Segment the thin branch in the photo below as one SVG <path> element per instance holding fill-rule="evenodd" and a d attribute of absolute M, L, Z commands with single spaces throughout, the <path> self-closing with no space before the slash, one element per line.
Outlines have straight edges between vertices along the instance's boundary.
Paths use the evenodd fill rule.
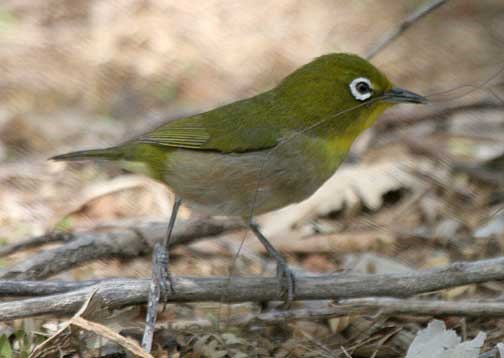
<path fill-rule="evenodd" d="M 135 257 L 144 253 L 148 250 L 148 246 L 138 235 L 134 230 L 122 229 L 108 232 L 86 233 L 80 234 L 77 239 L 61 246 L 56 248 L 40 252 L 33 256 L 22 260 L 12 267 L 0 271 L 0 277 L 7 279 L 42 279 L 67 270 L 89 261 L 105 257 L 111 257 L 115 256 L 126 257 Z"/>
<path fill-rule="evenodd" d="M 143 351 L 137 343 L 117 333 L 111 329 L 99 323 L 90 321 L 83 317 L 92 315 L 92 311 L 96 310 L 98 304 L 93 299 L 97 290 L 94 290 L 84 304 L 74 316 L 57 331 L 43 342 L 35 347 L 30 355 L 33 358 L 46 357 L 48 351 L 57 351 L 61 346 L 63 341 L 67 339 L 73 329 L 83 330 L 88 332 L 92 332 L 96 335 L 104 338 L 119 345 L 133 356 L 145 358 L 154 358 L 150 354 Z M 60 357 L 62 355 L 60 350 Z"/>
<path fill-rule="evenodd" d="M 151 252 L 155 243 L 162 241 L 165 235 L 167 223 L 151 222 L 138 226 L 112 229 L 100 232 L 77 232 L 72 234 L 73 240 L 59 247 L 51 249 L 27 258 L 12 267 L 0 271 L 0 279 L 20 279 L 24 280 L 43 279 L 90 261 L 103 258 L 118 257 L 134 257 Z M 239 221 L 210 219 L 199 219 L 197 220 L 179 220 L 174 230 L 172 244 L 177 245 L 187 243 L 201 238 L 218 235 L 230 230 L 236 229 L 240 227 Z M 48 234 L 52 236 L 56 234 Z"/>
<path fill-rule="evenodd" d="M 403 20 L 395 29 L 386 34 L 367 52 L 366 56 L 367 60 L 372 58 L 390 44 L 415 23 L 428 14 L 448 1 L 446 0 L 434 0 L 425 3 L 425 4 L 417 9 Z"/>
<path fill-rule="evenodd" d="M 504 104 L 500 103 L 484 101 L 485 102 L 479 102 L 461 105 L 460 106 L 444 108 L 434 107 L 426 113 L 419 114 L 413 113 L 410 115 L 403 116 L 399 115 L 389 116 L 386 115 L 376 123 L 375 127 L 379 133 L 386 132 L 391 130 L 429 121 L 438 121 L 441 119 L 449 119 L 454 115 L 461 112 L 472 111 L 497 110 L 504 110 Z"/>
<path fill-rule="evenodd" d="M 405 299 L 389 298 L 363 298 L 357 299 L 342 300 L 339 305 L 335 307 L 335 313 L 342 312 L 348 312 L 357 314 L 378 312 L 384 315 L 402 315 L 410 314 L 415 315 L 438 316 L 455 316 L 478 317 L 504 317 L 504 301 L 498 301 L 483 300 L 475 301 L 458 301 L 436 300 Z"/>
<path fill-rule="evenodd" d="M 25 241 L 18 242 L 1 247 L 0 248 L 0 257 L 4 257 L 16 252 L 27 249 L 38 247 L 49 243 L 60 242 L 66 242 L 70 241 L 74 239 L 74 233 L 58 232 L 54 232 L 39 236 L 38 236 L 24 240 Z"/>
<path fill-rule="evenodd" d="M 143 349 L 147 352 L 151 352 L 157 317 L 157 307 L 161 297 L 162 285 L 167 278 L 163 277 L 161 267 L 168 267 L 168 254 L 164 245 L 160 243 L 157 243 L 154 248 L 152 256 L 152 275 L 148 298 L 147 311 L 145 322 L 145 326 L 141 344 Z"/>
<path fill-rule="evenodd" d="M 299 320 L 323 320 L 352 315 L 358 315 L 379 314 L 388 316 L 401 315 L 432 316 L 496 317 L 504 317 L 504 301 L 458 301 L 436 300 L 406 299 L 372 297 L 366 298 L 342 300 L 337 304 L 316 308 L 311 307 L 307 308 L 282 310 L 276 309 L 256 314 L 251 313 L 237 317 L 232 317 L 227 320 L 228 324 L 238 327 L 260 324 L 276 324 Z M 177 320 L 169 323 L 167 328 L 170 332 L 177 331 L 184 331 L 190 328 L 212 328 L 216 324 L 211 320 L 199 319 L 197 320 Z"/>
<path fill-rule="evenodd" d="M 496 280 L 504 280 L 504 257 L 494 259 L 456 263 L 440 268 L 429 270 L 422 270 L 414 273 L 369 275 L 355 274 L 337 274 L 318 276 L 299 276 L 296 280 L 296 300 L 344 299 L 368 297 L 408 297 L 418 294 L 452 287 Z M 39 315 L 74 312 L 80 308 L 92 290 L 97 289 L 96 295 L 102 299 L 106 308 L 115 308 L 146 303 L 151 280 L 131 279 L 115 279 L 113 280 L 104 280 L 94 286 L 85 286 L 78 290 L 54 295 L 0 303 L 0 320 L 8 320 Z M 215 301 L 233 302 L 254 301 L 258 302 L 282 300 L 282 291 L 276 278 L 244 277 L 236 277 L 229 282 L 229 277 L 197 278 L 179 277 L 174 279 L 175 285 L 175 292 L 166 295 L 166 300 L 174 302 Z M 16 281 L 0 282 L 0 295 L 11 295 L 16 285 Z M 27 283 L 19 280 L 17 283 L 19 290 Z M 10 291 L 4 292 L 5 283 L 9 284 Z M 41 281 L 37 285 L 44 286 L 47 282 Z M 50 285 L 55 288 L 54 281 Z"/>
<path fill-rule="evenodd" d="M 275 309 L 257 314 L 252 313 L 229 318 L 226 323 L 235 327 L 245 327 L 253 325 L 270 325 L 284 324 L 288 321 L 303 320 L 325 320 L 337 317 L 356 315 L 374 314 L 378 312 L 383 315 L 411 314 L 415 315 L 440 316 L 451 316 L 502 317 L 504 313 L 504 302 L 488 301 L 471 302 L 436 300 L 381 298 L 374 297 L 370 298 L 345 300 L 340 304 L 328 307 L 326 300 L 320 307 L 299 309 L 281 310 Z M 188 320 L 178 319 L 156 329 L 155 333 L 158 337 L 173 336 L 174 332 L 185 332 L 189 330 L 206 330 L 215 328 L 215 322 L 207 319 Z M 141 337 L 143 330 L 139 328 L 128 328 L 120 331 L 122 335 L 128 337 Z M 400 340 L 406 351 L 414 337 L 402 330 L 402 336 Z M 480 354 L 478 358 L 496 358 L 498 353 L 496 348 Z M 354 319 L 351 324 L 358 328 L 358 319 Z"/>
<path fill-rule="evenodd" d="M 12 280 L 0 280 L 0 297 L 31 297 L 53 295 L 77 290 L 101 284 L 106 281 L 102 280 L 70 281 L 48 280 L 44 281 Z M 123 279 L 116 279 L 122 283 Z"/>
<path fill-rule="evenodd" d="M 403 142 L 414 152 L 421 155 L 426 155 L 431 158 L 433 158 L 440 162 L 449 163 L 450 168 L 455 171 L 464 173 L 475 180 L 488 184 L 497 186 L 504 184 L 504 178 L 498 171 L 492 170 L 481 164 L 469 164 L 462 162 L 456 158 L 440 151 L 438 148 L 434 148 L 416 139 L 411 137 L 407 138 L 403 138 Z"/>

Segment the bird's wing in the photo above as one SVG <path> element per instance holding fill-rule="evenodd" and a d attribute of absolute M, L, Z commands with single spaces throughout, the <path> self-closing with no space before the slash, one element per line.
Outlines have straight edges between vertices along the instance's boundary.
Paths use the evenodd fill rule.
<path fill-rule="evenodd" d="M 203 149 L 203 146 L 210 140 L 211 136 L 208 129 L 201 124 L 194 120 L 190 120 L 194 117 L 190 117 L 172 121 L 165 124 L 158 128 L 135 139 L 135 142 L 154 144 L 163 146 L 176 147 L 191 149 Z"/>
<path fill-rule="evenodd" d="M 225 153 L 255 151 L 273 147 L 278 143 L 280 136 L 280 131 L 272 125 L 271 114 L 268 106 L 261 103 L 261 99 L 254 98 L 235 103 L 204 113 L 168 122 L 160 127 L 135 139 L 134 142 L 154 144 L 162 146 L 200 150 L 211 150 Z"/>

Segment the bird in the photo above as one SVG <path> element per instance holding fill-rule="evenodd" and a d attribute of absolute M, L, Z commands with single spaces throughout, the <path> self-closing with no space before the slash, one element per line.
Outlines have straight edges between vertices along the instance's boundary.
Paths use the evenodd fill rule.
<path fill-rule="evenodd" d="M 289 302 L 295 297 L 295 276 L 284 258 L 262 233 L 254 217 L 304 200 L 309 197 L 331 177 L 346 157 L 354 140 L 375 122 L 384 111 L 394 105 L 402 103 L 424 104 L 428 102 L 426 97 L 393 85 L 386 75 L 365 59 L 353 54 L 343 53 L 330 53 L 316 58 L 288 75 L 273 88 L 254 96 L 221 106 L 205 112 L 169 121 L 150 131 L 113 147 L 77 151 L 55 156 L 52 160 L 107 160 L 119 162 L 121 167 L 146 175 L 167 185 L 175 194 L 175 200 L 164 245 L 167 250 L 179 207 L 183 203 L 196 211 L 211 215 L 239 217 L 260 241 L 268 253 L 276 260 L 279 285 Z M 161 268 L 168 274 L 168 267 Z"/>

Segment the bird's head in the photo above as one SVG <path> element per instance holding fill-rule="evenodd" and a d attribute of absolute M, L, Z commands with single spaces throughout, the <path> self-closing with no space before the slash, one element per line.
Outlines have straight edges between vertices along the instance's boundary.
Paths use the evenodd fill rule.
<path fill-rule="evenodd" d="M 296 112 L 300 113 L 313 120 L 322 119 L 333 115 L 335 123 L 339 123 L 340 128 L 350 127 L 359 132 L 370 126 L 385 109 L 393 105 L 401 103 L 427 103 L 427 98 L 401 88 L 394 86 L 385 75 L 368 61 L 356 55 L 343 53 L 338 53 L 321 56 L 297 70 L 284 79 L 276 89 L 277 93 L 286 99 L 290 104 L 296 108 Z"/>

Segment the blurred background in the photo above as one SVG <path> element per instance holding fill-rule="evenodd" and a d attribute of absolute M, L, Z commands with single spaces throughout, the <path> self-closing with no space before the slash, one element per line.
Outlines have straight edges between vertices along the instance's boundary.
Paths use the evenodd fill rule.
<path fill-rule="evenodd" d="M 424 2 L 416 0 L 397 1 L 381 0 L 370 1 L 316 0 L 242 1 L 210 0 L 203 2 L 159 0 L 45 0 L 2 0 L 0 4 L 0 238 L 4 246 L 51 231 L 93 230 L 98 225 L 112 225 L 135 219 L 139 222 L 168 219 L 172 198 L 168 188 L 145 178 L 134 176 L 108 164 L 47 162 L 47 157 L 73 150 L 113 145 L 152 128 L 166 120 L 216 107 L 269 89 L 297 67 L 328 52 L 352 52 L 363 56 L 384 36 Z M 265 231 L 293 265 L 306 272 L 399 272 L 500 255 L 504 245 L 504 73 L 504 3 L 500 0 L 452 0 L 427 15 L 371 60 L 399 86 L 433 97 L 429 106 L 400 106 L 388 112 L 354 146 L 350 160 L 317 194 L 306 202 L 259 218 Z M 370 356 L 377 342 L 355 345 L 363 337 L 383 337 L 393 327 L 406 327 L 412 335 L 428 319 L 391 317 L 377 329 L 375 317 L 290 325 L 282 330 L 281 338 L 270 344 L 271 351 L 291 348 L 293 339 L 304 342 L 296 356 L 303 356 L 315 346 L 300 331 L 319 338 L 338 357 L 340 346 L 353 347 L 351 356 Z M 225 275 L 245 232 L 234 230 L 215 238 L 175 248 L 173 270 L 180 275 Z M 79 279 L 113 276 L 150 277 L 150 259 L 147 255 L 134 259 L 105 258 L 59 274 L 58 278 Z M 254 238 L 248 238 L 244 247 L 245 257 L 237 261 L 238 273 L 270 275 L 273 268 Z M 504 286 L 498 283 L 453 289 L 435 293 L 443 298 L 458 299 L 503 295 Z M 479 330 L 498 331 L 504 320 L 454 319 L 447 323 L 455 328 L 465 327 L 470 335 Z M 162 317 L 172 319 L 194 315 L 207 316 L 216 306 L 193 306 L 182 313 L 175 305 Z M 402 356 L 412 339 L 377 350 L 378 357 Z M 0 262 L 2 268 L 27 260 L 41 248 L 11 254 Z M 247 348 L 260 346 L 264 336 L 258 335 Z M 184 208 L 182 219 L 198 215 Z M 497 333 L 487 345 L 502 339 Z"/>

